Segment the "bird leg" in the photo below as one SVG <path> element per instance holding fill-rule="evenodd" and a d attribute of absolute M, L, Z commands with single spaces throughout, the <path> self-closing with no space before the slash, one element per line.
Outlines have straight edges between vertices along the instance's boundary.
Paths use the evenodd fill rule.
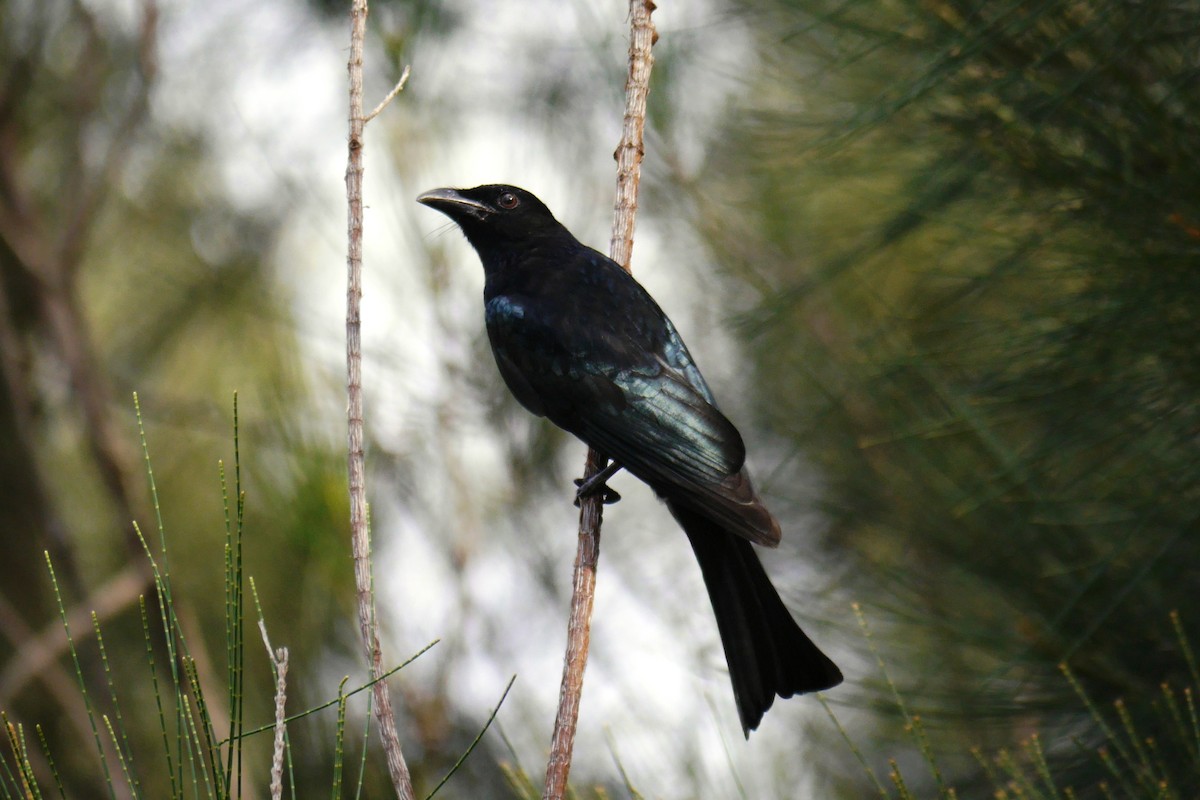
<path fill-rule="evenodd" d="M 607 505 L 618 502 L 621 498 L 620 494 L 606 485 L 606 481 L 623 467 L 617 462 L 612 460 L 602 471 L 587 479 L 575 479 L 574 483 L 578 487 L 574 503 L 577 507 L 583 498 L 601 493 L 603 503 Z"/>

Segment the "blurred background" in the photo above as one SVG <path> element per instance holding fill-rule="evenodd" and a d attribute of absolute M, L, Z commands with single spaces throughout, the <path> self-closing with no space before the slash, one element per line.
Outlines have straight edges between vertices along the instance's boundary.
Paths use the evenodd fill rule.
<path fill-rule="evenodd" d="M 784 545 L 762 557 L 794 615 L 848 675 L 821 703 L 812 697 L 778 701 L 749 742 L 742 741 L 712 615 L 685 539 L 647 491 L 618 476 L 624 501 L 606 511 L 592 647 L 572 779 L 582 793 L 653 797 L 852 798 L 867 796 L 1052 797 L 1049 782 L 1078 796 L 1193 797 L 1200 791 L 1195 662 L 1184 643 L 1198 641 L 1200 461 L 1200 4 L 1138 0 L 1062 2 L 690 0 L 660 4 L 634 271 L 676 322 L 726 411 L 745 433 L 761 494 L 784 523 Z M 224 670 L 224 522 L 218 462 L 233 463 L 232 397 L 238 391 L 248 574 L 254 577 L 274 644 L 291 648 L 289 711 L 311 707 L 364 680 L 354 616 L 344 458 L 345 139 L 348 3 L 325 0 L 2 0 L 0 19 L 0 706 L 13 724 L 42 725 L 69 796 L 98 796 L 104 786 L 42 553 L 50 553 L 66 606 L 77 611 L 82 669 L 101 708 L 108 694 L 85 611 L 101 618 L 135 753 L 160 735 L 145 670 L 138 596 L 149 592 L 148 567 L 130 522 L 156 527 L 131 397 L 138 391 L 169 548 L 180 621 L 212 677 Z M 477 734 L 512 674 L 518 677 L 491 730 L 445 791 L 451 796 L 510 797 L 513 770 L 542 775 L 557 696 L 577 520 L 570 500 L 585 448 L 517 407 L 500 382 L 483 334 L 479 261 L 456 230 L 412 198 L 427 188 L 509 181 L 537 193 L 582 241 L 607 250 L 626 64 L 626 5 L 595 0 L 482 3 L 373 0 L 369 25 L 366 106 L 373 107 L 410 63 L 409 87 L 367 130 L 364 334 L 369 477 L 385 662 L 397 664 L 436 638 L 440 643 L 392 679 L 404 748 L 419 791 L 429 792 Z M 290 726 L 299 786 L 330 786 L 333 711 Z M 270 721 L 273 683 L 255 640 L 247 647 L 247 724 Z M 265 794 L 269 742 L 252 740 L 246 797 Z M 166 796 L 166 777 L 150 756 L 138 764 L 143 796 Z M 390 792 L 381 757 L 368 754 L 366 797 Z"/>

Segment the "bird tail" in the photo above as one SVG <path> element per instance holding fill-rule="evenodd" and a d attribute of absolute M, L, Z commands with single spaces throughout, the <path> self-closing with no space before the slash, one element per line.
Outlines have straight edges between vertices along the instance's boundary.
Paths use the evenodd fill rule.
<path fill-rule="evenodd" d="M 686 532 L 700 566 L 717 622 L 744 734 L 756 728 L 777 695 L 782 698 L 831 688 L 844 680 L 840 670 L 806 635 L 792 618 L 769 579 L 751 544 L 700 514 L 668 499 L 668 508 Z"/>

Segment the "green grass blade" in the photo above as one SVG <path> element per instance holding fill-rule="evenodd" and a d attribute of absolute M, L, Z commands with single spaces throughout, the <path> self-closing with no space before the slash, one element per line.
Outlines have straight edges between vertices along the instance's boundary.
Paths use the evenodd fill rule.
<path fill-rule="evenodd" d="M 348 696 L 344 692 L 345 685 L 349 678 L 345 676 L 340 683 L 336 702 L 338 708 L 335 735 L 335 745 L 334 768 L 332 791 L 332 800 L 340 800 L 342 793 L 346 703 Z"/>
<path fill-rule="evenodd" d="M 472 742 L 443 778 L 427 796 L 425 800 L 431 800 L 461 766 L 479 743 L 497 715 L 516 679 L 514 674 L 508 683 L 497 704 L 490 714 L 487 720 Z"/>
<path fill-rule="evenodd" d="M 45 552 L 45 557 L 60 618 L 66 637 L 69 652 L 73 663 L 78 686 L 86 711 L 93 736 L 93 740 L 103 773 L 110 800 L 116 800 L 108 764 L 95 719 L 95 714 L 90 695 L 87 689 L 80 660 L 72 637 L 65 607 L 49 553 Z"/>
<path fill-rule="evenodd" d="M 857 744 L 850 736 L 848 732 L 832 709 L 824 693 L 817 693 L 816 697 L 831 720 L 839 734 L 857 760 L 883 800 L 888 800 L 890 795 L 867 760 L 864 754 Z"/>
<path fill-rule="evenodd" d="M 24 746 L 23 737 L 19 731 L 19 727 L 12 724 L 9 720 L 6 713 L 0 711 L 0 721 L 3 725 L 13 756 L 13 766 L 17 773 L 14 775 L 5 758 L 0 757 L 0 763 L 4 769 L 4 778 L 12 783 L 16 790 L 19 797 L 28 798 L 40 797 L 36 779 L 32 772 Z M 6 785 L 0 783 L 6 798 L 10 796 L 10 791 Z"/>
<path fill-rule="evenodd" d="M 222 772 L 222 763 L 220 747 L 217 743 L 211 717 L 200 683 L 198 669 L 193 658 L 185 657 L 183 663 L 184 669 L 195 705 L 195 724 L 203 738 L 202 742 L 197 740 L 200 754 L 220 798 L 230 798 L 228 778 L 227 774 Z"/>
<path fill-rule="evenodd" d="M 1170 618 L 1178 641 L 1185 658 L 1192 681 L 1192 686 L 1200 688 L 1200 667 L 1198 667 L 1196 657 L 1185 632 L 1178 611 L 1171 611 Z"/>
<path fill-rule="evenodd" d="M 181 796 L 180 785 L 177 779 L 175 765 L 171 750 L 170 740 L 162 698 L 162 688 L 159 683 L 149 618 L 144 596 L 139 596 L 139 607 L 146 653 L 147 664 L 149 668 L 152 690 L 154 695 L 159 726 L 162 741 L 164 762 L 166 766 L 166 773 L 170 784 L 171 798 L 175 800 Z M 176 733 L 177 743 L 181 733 L 177 728 Z"/>
<path fill-rule="evenodd" d="M 418 651 L 407 660 L 383 673 L 376 679 L 367 682 L 346 693 L 345 697 L 349 698 L 372 687 L 377 683 L 383 681 L 412 663 L 418 658 L 440 642 L 437 638 Z M 337 705 L 342 699 L 338 698 L 313 707 L 286 718 L 284 722 L 289 724 L 302 718 Z M 274 722 L 241 733 L 242 739 L 274 729 Z M 218 745 L 224 745 L 228 741 L 220 741 Z"/>
<path fill-rule="evenodd" d="M 102 719 L 116 751 L 118 762 L 131 793 L 134 798 L 139 798 L 138 783 L 131 774 L 127 758 L 122 751 L 121 744 L 121 739 L 118 735 L 109 716 L 107 715 L 102 715 Z"/>
<path fill-rule="evenodd" d="M 210 774 L 207 768 L 208 759 L 204 758 L 205 749 L 201 740 L 192 706 L 192 702 L 187 695 L 183 695 L 183 705 L 185 720 L 189 734 L 186 752 L 190 766 L 193 794 L 200 796 L 199 786 L 202 780 L 207 795 L 211 800 L 215 800 L 214 785 L 210 778 Z M 198 756 L 202 763 L 196 764 Z M 221 786 L 218 781 L 216 787 Z"/>
<path fill-rule="evenodd" d="M 62 800 L 66 800 L 66 796 L 64 787 L 56 765 L 51 753 L 44 731 L 40 725 L 35 726 L 41 746 L 43 754 L 46 759 L 48 766 L 55 783 L 59 796 Z"/>
<path fill-rule="evenodd" d="M 114 716 L 116 721 L 115 728 L 107 714 L 103 717 L 112 739 L 118 758 L 126 777 L 132 795 L 135 799 L 140 797 L 140 787 L 136 779 L 132 778 L 126 762 L 132 762 L 133 756 L 120 706 L 103 636 L 97 614 L 93 611 L 91 616 L 95 638 L 97 643 Z"/>

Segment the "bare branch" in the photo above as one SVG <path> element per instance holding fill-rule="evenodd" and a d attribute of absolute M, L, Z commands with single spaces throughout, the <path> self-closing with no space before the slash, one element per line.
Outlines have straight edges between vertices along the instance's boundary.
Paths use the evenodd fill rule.
<path fill-rule="evenodd" d="M 404 89 L 410 74 L 410 66 L 406 65 L 397 83 L 388 94 L 363 120 L 364 124 L 368 123 L 384 110 L 399 93 Z"/>
<path fill-rule="evenodd" d="M 285 746 L 286 722 L 285 708 L 286 698 L 286 680 L 289 662 L 289 650 L 284 646 L 277 650 L 273 649 L 270 642 L 265 622 L 260 618 L 259 627 L 266 650 L 276 676 L 275 711 L 275 730 L 271 774 L 270 791 L 272 800 L 282 800 L 282 777 Z"/>
<path fill-rule="evenodd" d="M 630 272 L 640 176 L 640 169 L 644 154 L 644 131 L 650 75 L 653 64 L 652 46 L 658 39 L 650 16 L 656 7 L 652 0 L 630 0 L 631 31 L 629 57 L 629 71 L 626 87 L 626 103 L 621 140 L 614 154 L 617 165 L 617 181 L 613 229 L 610 245 L 610 257 Z"/>
<path fill-rule="evenodd" d="M 581 500 L 579 534 L 564 669 L 543 794 L 544 800 L 559 800 L 566 792 L 588 653 L 603 506 L 602 492 Z M 622 137 L 614 155 L 617 161 L 617 185 L 613 231 L 609 255 L 628 271 L 630 266 L 641 162 L 644 154 L 643 137 L 650 74 L 653 61 L 651 49 L 657 37 L 650 17 L 656 6 L 649 0 L 630 0 L 631 30 L 625 112 Z M 602 472 L 607 460 L 595 450 L 589 449 L 585 466 L 584 480 Z"/>
<path fill-rule="evenodd" d="M 380 643 L 377 637 L 365 485 L 362 382 L 361 323 L 363 206 L 362 196 L 364 115 L 362 103 L 363 55 L 368 7 L 367 0 L 354 0 L 351 12 L 351 45 L 349 61 L 349 150 L 346 180 L 348 205 L 347 302 L 346 336 L 347 360 L 348 477 L 350 497 L 352 550 L 355 573 L 359 627 L 372 678 L 377 680 L 383 672 Z M 389 771 L 397 796 L 405 800 L 411 800 L 414 796 L 410 775 L 402 753 L 386 682 L 378 681 L 373 685 L 374 706 Z M 407 69 L 398 86 L 405 82 Z"/>
<path fill-rule="evenodd" d="M 581 499 L 577 555 L 574 567 L 571 607 L 568 626 L 567 643 L 558 709 L 555 720 L 543 794 L 543 800 L 561 800 L 566 789 L 571 762 L 590 641 L 590 622 L 593 606 L 603 505 L 601 492 Z M 585 480 L 602 471 L 607 459 L 589 448 L 585 469 Z"/>
<path fill-rule="evenodd" d="M 15 649 L 15 655 L 0 673 L 0 707 L 4 707 L 21 692 L 28 681 L 41 676 L 67 649 L 66 634 L 60 620 L 54 619 L 39 633 L 21 634 L 15 626 L 0 623 L 0 630 L 11 639 Z M 101 621 L 107 621 L 135 604 L 150 583 L 145 571 L 131 564 L 68 611 L 68 621 L 76 636 L 77 643 L 90 635 L 93 630 L 91 623 L 93 613 Z M 14 620 L 15 610 L 0 609 L 6 611 L 0 617 Z"/>
<path fill-rule="evenodd" d="M 76 272 L 81 264 L 88 233 L 97 214 L 133 148 L 136 132 L 148 114 L 150 95 L 157 73 L 157 50 L 158 10 L 156 0 L 142 0 L 142 17 L 137 48 L 139 81 L 138 90 L 110 135 L 108 147 L 97 169 L 89 171 L 82 166 L 82 141 L 79 146 L 79 165 L 72 180 L 77 184 L 67 195 L 73 199 L 67 214 L 67 224 L 60 237 L 58 262 L 64 272 Z"/>

